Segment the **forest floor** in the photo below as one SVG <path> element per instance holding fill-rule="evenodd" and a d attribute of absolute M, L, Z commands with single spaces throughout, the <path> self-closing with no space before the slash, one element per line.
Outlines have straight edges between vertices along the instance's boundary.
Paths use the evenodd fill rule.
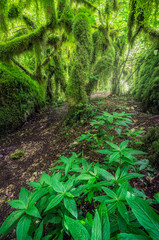
<path fill-rule="evenodd" d="M 86 154 L 88 146 L 84 146 L 76 142 L 77 137 L 87 132 L 90 128 L 89 120 L 82 121 L 69 127 L 65 122 L 67 111 L 67 106 L 66 104 L 55 107 L 56 108 L 49 107 L 45 110 L 35 116 L 27 122 L 18 130 L 4 137 L 0 141 L 0 218 L 0 224 L 4 221 L 7 216 L 11 213 L 12 209 L 5 201 L 8 200 L 17 199 L 21 186 L 31 189 L 31 187 L 26 182 L 35 181 L 39 179 L 44 170 L 47 174 L 50 168 L 55 165 L 61 155 L 70 156 L 72 152 L 78 153 L 82 151 Z M 106 110 L 110 112 L 124 110 L 124 111 L 133 113 L 133 125 L 130 127 L 137 130 L 147 130 L 149 126 L 159 126 L 159 115 L 143 113 L 141 104 L 129 97 L 124 97 L 106 96 L 110 94 L 108 93 L 101 93 L 93 94 L 91 104 L 99 111 Z M 159 192 L 159 171 L 154 169 L 150 177 L 145 170 L 146 177 L 145 175 L 142 182 L 139 180 L 134 180 L 131 184 L 139 189 L 143 189 L 148 197 L 152 197 L 155 193 Z M 10 158 L 10 154 L 14 152 L 18 149 L 20 149 L 24 152 L 24 156 L 19 159 L 13 160 Z M 89 155 L 89 161 L 101 161 L 101 155 L 97 155 L 92 152 Z"/>

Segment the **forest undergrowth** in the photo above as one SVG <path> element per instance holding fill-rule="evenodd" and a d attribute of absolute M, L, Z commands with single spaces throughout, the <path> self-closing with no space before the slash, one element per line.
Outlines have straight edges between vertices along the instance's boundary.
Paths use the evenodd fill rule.
<path fill-rule="evenodd" d="M 135 194 L 139 205 L 145 204 L 144 207 L 151 211 L 147 204 L 151 203 L 154 210 L 152 215 L 159 211 L 158 205 L 154 204 L 156 200 L 152 197 L 159 192 L 159 179 L 157 159 L 152 164 L 147 160 L 151 152 L 146 151 L 148 155 L 144 154 L 143 149 L 144 145 L 143 141 L 150 127 L 154 127 L 158 125 L 159 121 L 159 116 L 143 112 L 141 104 L 129 97 L 121 97 L 109 96 L 106 98 L 97 96 L 92 99 L 87 112 L 81 117 L 77 123 L 73 122 L 70 125 L 65 121 L 67 113 L 67 105 L 60 105 L 55 108 L 49 108 L 28 121 L 23 127 L 12 133 L 4 137 L 0 141 L 1 163 L 0 167 L 3 173 L 0 178 L 1 186 L 0 193 L 1 197 L 0 202 L 1 207 L 0 212 L 1 224 L 13 210 L 10 206 L 21 209 L 18 205 L 21 202 L 10 201 L 17 199 L 20 191 L 20 201 L 27 195 L 30 194 L 26 189 L 33 192 L 33 187 L 38 191 L 40 185 L 44 191 L 51 184 L 49 175 L 53 173 L 50 168 L 57 173 L 53 175 L 54 185 L 60 185 L 53 188 L 51 192 L 42 194 L 40 199 L 45 201 L 45 195 L 50 197 L 50 202 L 44 210 L 40 208 L 41 203 L 38 199 L 34 202 L 32 196 L 32 208 L 36 205 L 35 216 L 29 214 L 23 215 L 23 210 L 20 210 L 23 216 L 22 221 L 31 222 L 37 225 L 36 230 L 29 230 L 33 238 L 27 239 L 37 239 L 36 235 L 43 232 L 43 225 L 45 225 L 45 233 L 58 239 L 70 239 L 71 234 L 75 238 L 75 232 L 71 226 L 74 225 L 77 232 L 80 229 L 88 239 L 95 239 L 95 234 L 106 234 L 96 229 L 97 221 L 100 225 L 104 220 L 107 224 L 107 235 L 105 239 L 135 239 L 135 238 L 127 238 L 126 233 L 142 235 L 142 238 L 136 238 L 137 239 L 158 239 L 153 236 L 154 232 L 147 227 L 144 222 L 137 216 L 133 201 L 133 194 Z M 58 190 L 59 186 L 63 189 L 62 184 L 69 189 L 64 195 Z M 57 231 L 49 232 L 49 223 L 56 227 Z M 14 238 L 15 231 L 2 239 L 9 239 Z M 123 198 L 120 203 L 115 200 L 122 192 Z M 128 199 L 122 189 L 127 189 L 130 193 Z M 121 148 L 128 150 L 122 154 L 117 151 Z M 56 195 L 58 203 L 54 205 L 53 200 Z M 106 214 L 106 218 L 102 220 L 102 211 Z M 141 230 L 141 225 L 146 230 L 150 237 L 146 233 Z M 116 219 L 112 217 L 112 212 L 116 212 Z M 104 200 L 108 204 L 106 209 L 103 204 Z M 42 222 L 40 218 L 38 214 L 44 215 Z M 6 228 L 2 227 L 1 231 L 5 234 Z M 122 182 L 122 175 L 126 177 L 125 182 Z M 58 205 L 58 217 L 53 210 L 57 210 Z M 81 221 L 76 221 L 78 214 Z M 131 166 L 128 173 L 127 165 Z M 18 149 L 21 154 L 16 155 Z M 142 157 L 137 158 L 133 158 L 139 155 Z M 62 172 L 62 177 L 58 172 Z M 28 219 L 23 219 L 28 215 Z M 142 199 L 148 199 L 144 202 Z M 26 183 L 33 182 L 29 185 Z M 62 213 L 66 214 L 65 218 Z M 4 201 L 8 201 L 9 205 Z M 123 213 L 129 211 L 128 214 Z M 16 229 L 20 229 L 20 225 Z M 110 227 L 108 222 L 111 222 Z M 135 228 L 134 233 L 132 228 Z"/>

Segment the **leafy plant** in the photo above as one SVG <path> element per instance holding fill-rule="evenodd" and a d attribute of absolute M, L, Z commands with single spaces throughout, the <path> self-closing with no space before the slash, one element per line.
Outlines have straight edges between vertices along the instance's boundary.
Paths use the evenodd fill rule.
<path fill-rule="evenodd" d="M 142 178 L 144 175 L 139 172 L 147 167 L 149 162 L 146 158 L 138 160 L 135 156 L 145 154 L 145 152 L 128 148 L 129 140 L 125 140 L 121 142 L 121 134 L 119 134 L 120 144 L 115 143 L 107 140 L 106 136 L 101 138 L 99 133 L 95 134 L 90 133 L 79 136 L 79 141 L 85 140 L 89 143 L 102 143 L 103 149 L 97 150 L 98 153 L 106 155 L 103 164 L 95 163 L 88 163 L 85 157 L 80 158 L 80 154 L 73 153 L 70 157 L 61 156 L 57 162 L 59 165 L 50 169 L 54 173 L 51 175 L 43 173 L 39 181 L 27 183 L 33 187 L 33 191 L 29 191 L 25 188 L 21 188 L 18 200 L 6 201 L 10 206 L 16 209 L 13 213 L 9 215 L 0 228 L 0 234 L 4 237 L 16 226 L 16 232 L 17 240 L 25 239 L 40 240 L 53 239 L 62 240 L 67 235 L 79 240 L 105 240 L 109 239 L 114 240 L 133 239 L 150 240 L 152 239 L 157 240 L 159 237 L 159 217 L 149 205 L 152 203 L 159 203 L 158 194 L 155 195 L 155 200 L 147 199 L 144 192 L 132 187 L 129 182 L 130 179 L 137 178 Z M 121 114 L 105 114 L 105 117 L 110 120 L 98 120 L 109 127 L 115 130 L 116 125 L 120 124 L 125 127 L 129 124 L 130 114 L 125 119 L 126 113 Z M 92 212 L 85 215 L 81 209 L 82 203 L 91 206 Z M 101 122 L 98 126 L 102 126 Z"/>

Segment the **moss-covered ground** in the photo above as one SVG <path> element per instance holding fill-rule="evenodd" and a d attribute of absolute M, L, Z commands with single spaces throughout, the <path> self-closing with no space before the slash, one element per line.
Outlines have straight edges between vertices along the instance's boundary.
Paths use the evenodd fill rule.
<path fill-rule="evenodd" d="M 90 129 L 89 119 L 82 120 L 74 125 L 66 125 L 64 121 L 67 113 L 67 105 L 63 104 L 53 108 L 49 107 L 41 113 L 37 113 L 34 117 L 27 122 L 18 130 L 4 137 L 0 141 L 0 172 L 1 170 L 0 179 L 0 218 L 2 223 L 11 211 L 11 207 L 4 201 L 11 199 L 17 199 L 21 186 L 29 188 L 27 182 L 39 179 L 42 171 L 49 172 L 49 169 L 56 164 L 56 160 L 58 160 L 60 155 L 70 156 L 72 152 L 82 152 L 83 154 L 87 153 L 88 161 L 102 162 L 101 155 L 90 151 L 87 145 L 81 145 L 76 141 L 77 137 L 84 133 L 87 133 Z M 98 93 L 92 96 L 91 104 L 96 111 L 107 110 L 110 112 L 117 111 L 133 112 L 133 125 L 131 125 L 131 130 L 148 130 L 148 127 L 152 126 L 154 127 L 159 125 L 159 115 L 154 115 L 147 113 L 143 113 L 141 104 L 128 97 L 120 97 L 110 96 L 106 97 L 107 94 Z M 156 168 L 150 166 L 147 171 L 142 170 L 146 177 L 142 177 L 142 181 L 134 179 L 131 184 L 139 189 L 143 189 L 148 197 L 152 197 L 155 193 L 159 192 L 159 174 L 157 174 L 158 168 L 156 164 Z M 18 159 L 11 160 L 9 155 L 13 153 L 20 148 L 25 154 Z M 87 206 L 87 202 L 85 205 L 81 206 L 82 210 L 88 211 Z M 136 140 L 140 142 L 141 138 Z M 10 236 L 11 239 L 14 236 Z"/>

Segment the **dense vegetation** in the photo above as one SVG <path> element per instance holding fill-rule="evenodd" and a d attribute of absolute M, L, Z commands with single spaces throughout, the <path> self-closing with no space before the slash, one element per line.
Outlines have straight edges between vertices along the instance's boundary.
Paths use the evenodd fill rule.
<path fill-rule="evenodd" d="M 90 114 L 92 110 L 89 104 L 92 93 L 98 90 L 108 90 L 114 95 L 120 95 L 127 92 L 143 103 L 145 111 L 159 112 L 159 44 L 159 4 L 158 0 L 70 0 L 17 0 L 13 1 L 1 0 L 0 5 L 0 133 L 2 134 L 12 131 L 21 125 L 32 115 L 49 104 L 54 105 L 60 101 L 66 101 L 68 105 L 68 112 L 67 119 L 71 122 L 79 120 L 83 114 Z M 88 134 L 83 134 L 76 140 L 82 144 L 85 140 L 91 150 L 102 154 L 103 163 L 87 163 L 87 155 L 81 157 L 79 153 L 73 153 L 70 158 L 61 155 L 59 162 L 61 164 L 52 169 L 53 175 L 44 173 L 39 181 L 28 183 L 34 188 L 32 192 L 24 188 L 20 189 L 19 200 L 8 201 L 9 205 L 18 210 L 12 213 L 1 226 L 0 233 L 4 237 L 16 226 L 16 235 L 18 240 L 59 239 L 68 239 L 90 240 L 125 239 L 136 240 L 159 239 L 159 216 L 150 206 L 159 202 L 159 198 L 156 194 L 153 199 L 148 199 L 144 193 L 131 186 L 129 179 L 144 177 L 139 172 L 148 166 L 149 161 L 143 158 L 145 152 L 131 148 L 130 142 L 131 138 L 136 139 L 138 133 L 129 130 L 129 125 L 132 123 L 130 113 L 122 112 L 109 113 L 105 111 L 99 115 L 95 116 L 91 123 L 93 127 Z M 152 160 L 158 156 L 158 130 L 150 129 L 150 133 L 145 136 L 145 149 L 152 142 Z M 85 214 L 78 210 L 80 205 L 87 200 L 93 208 L 91 208 L 92 212 Z"/>

